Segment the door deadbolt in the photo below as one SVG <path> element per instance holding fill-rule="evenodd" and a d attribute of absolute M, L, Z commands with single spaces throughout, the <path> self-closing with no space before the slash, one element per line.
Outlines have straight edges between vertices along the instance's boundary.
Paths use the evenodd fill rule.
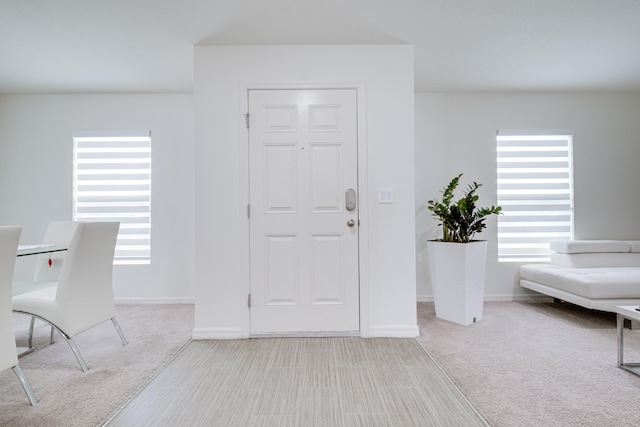
<path fill-rule="evenodd" d="M 355 210 L 357 205 L 356 202 L 356 193 L 354 189 L 350 188 L 346 190 L 345 195 L 345 205 L 347 210 L 349 211 L 353 211 Z"/>
<path fill-rule="evenodd" d="M 347 222 L 348 227 L 353 227 L 355 225 L 355 221 L 353 219 L 349 219 Z"/>

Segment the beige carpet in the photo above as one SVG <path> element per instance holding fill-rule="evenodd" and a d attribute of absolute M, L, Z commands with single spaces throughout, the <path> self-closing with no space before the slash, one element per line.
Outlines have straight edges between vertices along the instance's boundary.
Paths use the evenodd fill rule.
<path fill-rule="evenodd" d="M 483 320 L 466 328 L 436 318 L 432 303 L 418 303 L 418 313 L 421 335 L 419 339 L 454 382 L 492 426 L 595 426 L 602 427 L 640 424 L 640 377 L 617 368 L 615 315 L 581 308 L 570 304 L 498 302 L 485 303 Z M 640 328 L 625 331 L 625 361 L 640 361 Z"/>
<path fill-rule="evenodd" d="M 599 426 L 638 425 L 640 421 L 640 377 L 616 368 L 616 336 L 614 315 L 580 308 L 569 304 L 533 304 L 501 302 L 485 304 L 484 320 L 466 328 L 435 318 L 432 304 L 420 302 L 418 311 L 421 334 L 420 340 L 456 384 L 492 426 Z M 188 342 L 193 322 L 193 306 L 118 306 L 118 319 L 131 344 L 123 348 L 112 325 L 108 323 L 79 335 L 76 340 L 91 371 L 83 374 L 66 343 L 60 339 L 52 346 L 47 346 L 48 328 L 42 326 L 37 329 L 37 351 L 20 359 L 21 366 L 29 378 L 40 401 L 38 405 L 32 409 L 12 370 L 0 372 L 0 426 L 98 426 L 108 419 Z M 626 347 L 629 361 L 640 361 L 640 327 L 626 332 Z M 25 340 L 28 318 L 16 319 L 20 339 Z"/>
<path fill-rule="evenodd" d="M 87 364 L 90 371 L 83 373 L 67 343 L 58 336 L 53 346 L 48 345 L 49 327 L 37 322 L 35 344 L 38 348 L 32 353 L 20 358 L 19 363 L 29 380 L 40 402 L 32 408 L 12 369 L 0 372 L 0 426 L 45 426 L 49 427 L 96 426 L 102 425 L 138 391 L 189 341 L 194 319 L 193 305 L 126 305 L 117 307 L 117 319 L 130 344 L 124 348 L 111 321 L 79 334 L 74 339 Z M 14 314 L 14 326 L 17 332 L 18 343 L 26 343 L 29 317 Z"/>

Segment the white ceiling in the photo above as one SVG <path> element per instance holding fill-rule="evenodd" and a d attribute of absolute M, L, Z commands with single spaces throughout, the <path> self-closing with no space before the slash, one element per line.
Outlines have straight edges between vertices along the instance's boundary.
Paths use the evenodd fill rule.
<path fill-rule="evenodd" d="M 640 90 L 640 0 L 0 0 L 0 93 L 165 92 L 190 92 L 193 88 L 193 45 L 254 44 L 413 44 L 415 48 L 415 91 L 557 90 Z"/>

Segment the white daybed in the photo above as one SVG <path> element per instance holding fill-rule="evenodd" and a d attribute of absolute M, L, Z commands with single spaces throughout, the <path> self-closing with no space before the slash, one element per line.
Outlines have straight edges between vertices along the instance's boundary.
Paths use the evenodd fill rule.
<path fill-rule="evenodd" d="M 616 306 L 640 305 L 640 241 L 602 240 L 572 240 L 551 243 L 551 262 L 547 264 L 532 264 L 520 266 L 520 286 L 548 295 L 555 298 L 591 309 L 614 312 Z"/>

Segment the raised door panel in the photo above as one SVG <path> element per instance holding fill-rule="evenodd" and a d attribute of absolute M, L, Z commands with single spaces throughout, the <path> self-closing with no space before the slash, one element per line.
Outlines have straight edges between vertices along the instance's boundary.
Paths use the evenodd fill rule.
<path fill-rule="evenodd" d="M 342 144 L 338 143 L 310 143 L 310 163 L 309 186 L 310 201 L 311 205 L 310 210 L 314 213 L 341 212 L 342 207 L 342 195 L 343 191 L 342 176 Z"/>
<path fill-rule="evenodd" d="M 294 235 L 267 235 L 264 240 L 265 262 L 264 280 L 265 293 L 264 305 L 293 305 L 297 304 L 298 298 L 298 283 L 299 279 L 298 268 L 298 238 Z"/>
<path fill-rule="evenodd" d="M 313 235 L 311 241 L 310 261 L 311 269 L 311 305 L 345 304 L 344 250 L 344 243 L 342 235 Z"/>
<path fill-rule="evenodd" d="M 264 211 L 269 214 L 278 213 L 295 213 L 298 209 L 298 169 L 297 148 L 295 144 L 288 144 L 264 143 L 264 175 L 263 179 L 264 183 Z"/>

